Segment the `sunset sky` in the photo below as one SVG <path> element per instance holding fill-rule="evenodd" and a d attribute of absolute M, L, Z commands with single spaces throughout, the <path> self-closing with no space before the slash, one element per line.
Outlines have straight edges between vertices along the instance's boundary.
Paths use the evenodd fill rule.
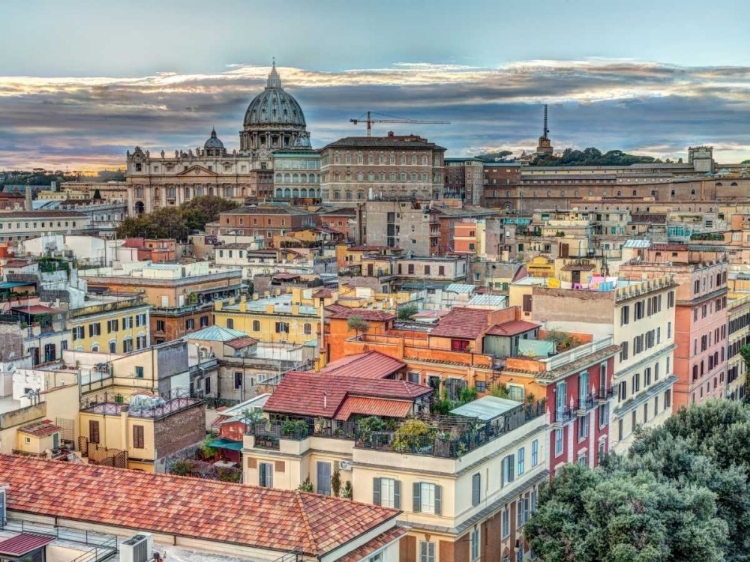
<path fill-rule="evenodd" d="M 262 89 L 274 55 L 285 88 L 297 98 L 305 113 L 314 146 L 319 147 L 342 136 L 365 133 L 348 122 L 368 110 L 407 118 L 451 121 L 451 125 L 376 126 L 375 132 L 418 133 L 448 148 L 453 157 L 506 148 L 516 153 L 533 148 L 541 131 L 542 104 L 550 104 L 550 134 L 556 149 L 593 146 L 672 158 L 685 157 L 687 145 L 712 144 L 719 161 L 731 162 L 750 158 L 750 45 L 750 1 L 705 1 L 604 3 L 585 0 L 484 1 L 419 3 L 404 1 L 236 2 L 102 2 L 30 0 L 0 5 L 0 20 L 5 23 L 0 39 L 0 169 L 29 168 L 95 169 L 122 165 L 126 151 L 137 145 L 153 151 L 193 148 L 204 143 L 214 125 L 228 150 L 236 147 L 246 105 Z"/>

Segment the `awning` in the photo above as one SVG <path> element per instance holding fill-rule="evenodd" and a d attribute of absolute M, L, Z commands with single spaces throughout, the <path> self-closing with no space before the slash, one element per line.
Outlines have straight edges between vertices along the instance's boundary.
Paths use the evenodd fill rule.
<path fill-rule="evenodd" d="M 224 438 L 222 438 L 211 441 L 208 445 L 213 448 L 226 449 L 237 451 L 241 451 L 243 447 L 243 443 L 241 442 L 229 440 Z"/>
<path fill-rule="evenodd" d="M 33 282 L 17 282 L 7 281 L 9 282 L 4 282 L 0 283 L 0 289 L 9 289 L 18 287 L 22 286 L 26 286 L 35 285 L 35 283 Z"/>
<path fill-rule="evenodd" d="M 39 535 L 28 533 L 23 533 L 0 542 L 0 556 L 4 556 L 16 558 L 26 555 L 54 541 L 55 537 L 43 535 Z"/>

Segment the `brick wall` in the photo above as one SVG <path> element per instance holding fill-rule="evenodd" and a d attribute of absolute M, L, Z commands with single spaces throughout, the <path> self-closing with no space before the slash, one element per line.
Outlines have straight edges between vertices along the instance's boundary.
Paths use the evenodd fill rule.
<path fill-rule="evenodd" d="M 205 405 L 201 403 L 164 418 L 155 422 L 154 433 L 156 459 L 163 458 L 171 455 L 187 447 L 201 442 L 206 437 L 206 422 Z"/>

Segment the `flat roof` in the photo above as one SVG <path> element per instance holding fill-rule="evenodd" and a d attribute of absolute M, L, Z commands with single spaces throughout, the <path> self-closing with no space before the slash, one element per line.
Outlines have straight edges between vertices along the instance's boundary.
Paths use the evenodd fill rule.
<path fill-rule="evenodd" d="M 522 406 L 522 403 L 507 399 L 491 396 L 485 396 L 450 411 L 450 414 L 460 416 L 477 418 L 483 421 L 490 421 L 512 410 Z"/>

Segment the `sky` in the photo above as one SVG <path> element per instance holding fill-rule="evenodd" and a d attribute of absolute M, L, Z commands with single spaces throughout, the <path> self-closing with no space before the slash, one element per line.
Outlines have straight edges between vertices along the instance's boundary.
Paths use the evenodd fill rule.
<path fill-rule="evenodd" d="M 91 170 L 123 166 L 126 151 L 138 146 L 155 152 L 201 147 L 214 126 L 229 151 L 237 147 L 246 105 L 263 89 L 273 56 L 285 87 L 301 104 L 315 148 L 344 136 L 365 134 L 364 128 L 348 121 L 370 111 L 409 119 L 450 121 L 450 125 L 374 125 L 375 133 L 419 134 L 447 148 L 449 157 L 499 150 L 533 150 L 542 131 L 542 106 L 549 103 L 551 139 L 556 150 L 594 146 L 668 158 L 686 157 L 686 147 L 710 143 L 718 161 L 733 162 L 750 158 L 750 36 L 746 31 L 750 8 L 748 0 L 706 0 L 605 2 L 585 0 L 466 0 L 462 2 L 408 0 L 224 1 L 220 3 L 189 0 L 174 2 L 131 0 L 127 2 L 28 0 L 0 4 L 0 168 Z"/>

